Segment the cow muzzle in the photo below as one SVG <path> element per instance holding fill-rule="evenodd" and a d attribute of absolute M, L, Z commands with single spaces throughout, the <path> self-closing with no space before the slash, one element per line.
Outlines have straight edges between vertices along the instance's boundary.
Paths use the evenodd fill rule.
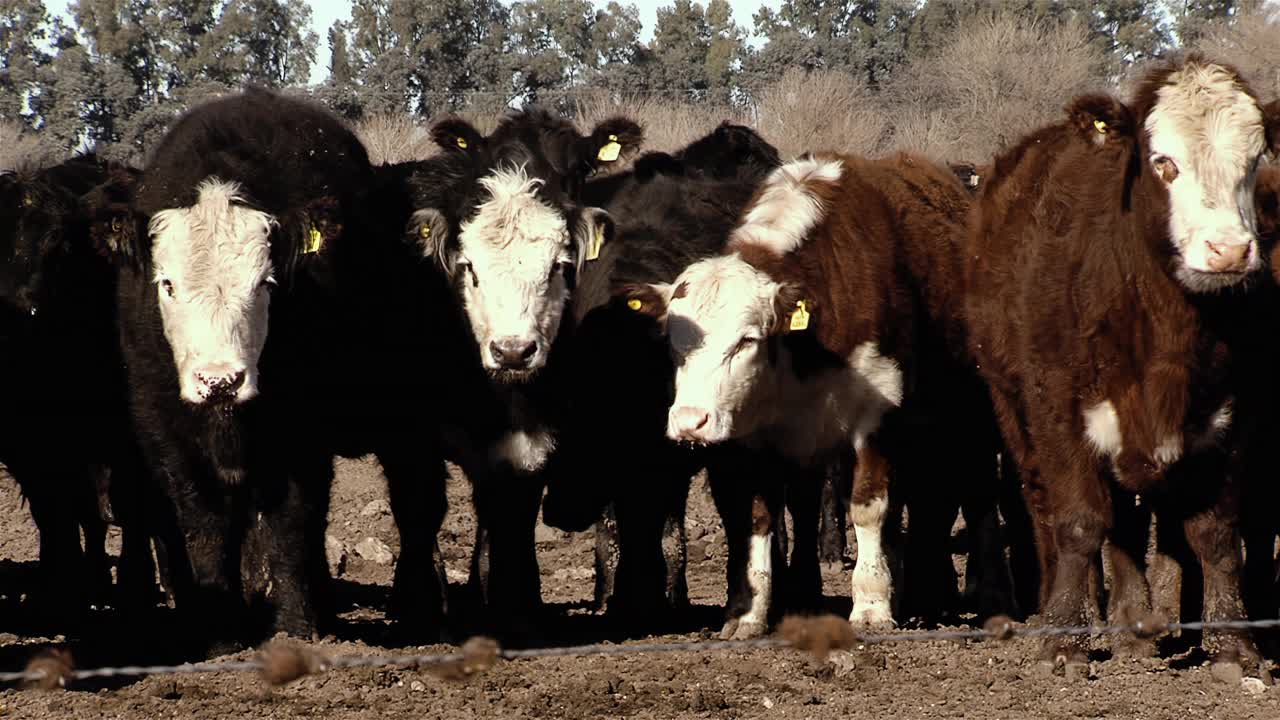
<path fill-rule="evenodd" d="M 194 370 L 192 374 L 195 393 L 200 403 L 225 403 L 240 402 L 247 398 L 242 397 L 247 377 L 247 369 L 241 366 L 237 366 L 226 363 L 216 363 L 202 366 Z"/>
<path fill-rule="evenodd" d="M 505 371 L 524 371 L 538 369 L 543 363 L 543 355 L 540 351 L 540 345 L 536 339 L 524 337 L 508 336 L 495 339 L 488 344 L 488 358 L 494 369 Z"/>
<path fill-rule="evenodd" d="M 1253 252 L 1253 243 L 1249 241 L 1241 241 L 1234 239 L 1229 239 L 1218 241 L 1206 241 L 1206 265 L 1209 271 L 1220 273 L 1243 273 L 1249 271 Z"/>
<path fill-rule="evenodd" d="M 690 406 L 677 406 L 670 409 L 668 424 L 668 438 L 678 442 L 688 442 L 700 444 L 707 444 L 715 440 L 712 436 L 713 425 L 710 412 L 704 409 Z"/>

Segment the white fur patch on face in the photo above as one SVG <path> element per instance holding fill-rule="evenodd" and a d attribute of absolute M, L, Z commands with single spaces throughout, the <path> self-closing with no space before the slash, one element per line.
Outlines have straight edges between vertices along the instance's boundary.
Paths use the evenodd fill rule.
<path fill-rule="evenodd" d="M 887 498 L 877 497 L 864 504 L 850 504 L 850 519 L 854 525 L 857 548 L 857 556 L 851 584 L 853 608 L 849 621 L 854 626 L 876 628 L 891 627 L 894 623 L 892 616 L 892 579 L 883 544 L 882 530 L 888 505 Z"/>
<path fill-rule="evenodd" d="M 269 214 L 243 206 L 237 183 L 208 178 L 197 187 L 198 200 L 193 206 L 159 211 L 150 220 L 154 274 L 164 333 L 173 352 L 182 399 L 197 404 L 212 400 L 244 402 L 257 393 L 258 361 L 268 334 L 269 285 L 274 282 L 270 251 L 270 235 L 276 220 Z"/>
<path fill-rule="evenodd" d="M 702 260 L 686 268 L 674 285 L 686 288 L 682 297 L 669 298 L 667 320 L 668 339 L 676 365 L 676 396 L 669 415 L 668 435 L 673 439 L 715 444 L 751 432 L 755 425 L 752 416 L 763 399 L 755 395 L 761 384 L 768 382 L 767 354 L 762 346 L 775 322 L 774 298 L 779 284 L 734 254 Z"/>
<path fill-rule="evenodd" d="M 570 292 L 564 274 L 565 267 L 576 261 L 571 246 L 572 239 L 563 214 L 539 198 L 536 192 L 542 181 L 528 176 L 523 168 L 497 170 L 480 182 L 491 196 L 460 229 L 459 251 L 455 261 L 459 266 L 462 299 L 485 367 L 494 373 L 532 371 L 544 366 L 548 350 L 556 336 Z M 532 348 L 532 354 L 522 353 L 521 348 Z M 509 351 L 504 362 L 503 348 Z"/>
<path fill-rule="evenodd" d="M 1084 413 L 1085 429 L 1085 436 L 1091 446 L 1102 455 L 1113 458 L 1119 455 L 1123 447 L 1118 416 L 1111 401 L 1104 401 L 1086 409 Z"/>
<path fill-rule="evenodd" d="M 491 448 L 491 463 L 506 462 L 519 473 L 532 473 L 540 470 L 556 446 L 555 436 L 545 431 L 528 432 L 522 431 L 514 431 L 507 434 Z"/>
<path fill-rule="evenodd" d="M 779 255 L 784 255 L 800 247 L 813 229 L 823 221 L 826 211 L 821 200 L 811 192 L 811 183 L 837 184 L 842 176 L 843 166 L 840 160 L 806 158 L 788 163 L 774 170 L 768 178 L 738 228 L 732 232 L 731 241 L 761 246 Z"/>
<path fill-rule="evenodd" d="M 1254 193 L 1257 163 L 1265 148 L 1261 109 L 1256 100 L 1243 91 L 1231 73 L 1214 64 L 1191 64 L 1170 76 L 1168 82 L 1157 93 L 1157 100 L 1144 122 L 1151 144 L 1148 160 L 1153 163 L 1173 162 L 1177 169 L 1167 184 L 1170 203 L 1169 232 L 1180 261 L 1175 273 L 1179 281 L 1192 292 L 1208 292 L 1232 285 L 1263 265 L 1257 244 Z"/>

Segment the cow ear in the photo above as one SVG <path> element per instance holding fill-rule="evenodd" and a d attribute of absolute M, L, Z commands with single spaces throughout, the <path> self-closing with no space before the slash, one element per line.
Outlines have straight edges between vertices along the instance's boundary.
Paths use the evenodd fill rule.
<path fill-rule="evenodd" d="M 443 268 L 449 230 L 444 215 L 434 208 L 424 208 L 414 211 L 406 228 L 405 239 L 420 250 L 424 258 L 435 259 Z"/>
<path fill-rule="evenodd" d="M 296 216 L 295 228 L 290 233 L 296 240 L 293 256 L 300 256 L 321 254 L 336 240 L 341 236 L 343 229 L 343 221 L 340 202 L 335 196 L 325 195 L 311 200 Z"/>
<path fill-rule="evenodd" d="M 644 183 L 657 175 L 678 176 L 684 175 L 684 162 L 665 152 L 649 152 L 636 159 L 632 169 L 636 178 Z"/>
<path fill-rule="evenodd" d="M 588 207 L 581 210 L 579 219 L 574 232 L 574 239 L 577 252 L 577 269 L 581 269 L 584 262 L 597 259 L 606 244 L 612 242 L 615 232 L 615 225 L 609 214 L 600 208 Z"/>
<path fill-rule="evenodd" d="M 1277 99 L 1262 108 L 1265 131 L 1268 145 L 1273 155 L 1280 157 L 1280 99 Z"/>
<path fill-rule="evenodd" d="M 1090 94 L 1075 98 L 1066 108 L 1069 121 L 1081 137 L 1092 143 L 1100 146 L 1108 142 L 1121 142 L 1132 138 L 1134 129 L 1132 114 L 1126 106 L 1114 97 L 1104 94 Z"/>
<path fill-rule="evenodd" d="M 801 287 L 788 283 L 784 283 L 779 285 L 774 298 L 775 319 L 772 334 L 779 334 L 809 331 L 815 326 L 817 304 L 812 298 L 805 295 Z"/>
<path fill-rule="evenodd" d="M 669 303 L 674 293 L 673 286 L 669 284 L 626 283 L 616 287 L 612 293 L 615 302 L 623 304 L 630 311 L 653 319 L 660 322 L 665 321 Z"/>
<path fill-rule="evenodd" d="M 579 154 L 593 170 L 619 165 L 638 151 L 643 143 L 644 135 L 643 130 L 637 123 L 622 117 L 614 117 L 599 123 L 588 137 L 579 140 Z"/>
<path fill-rule="evenodd" d="M 135 259 L 142 256 L 144 249 L 141 245 L 146 234 L 141 231 L 142 219 L 133 208 L 132 202 L 140 173 L 125 165 L 113 162 L 108 164 L 104 181 L 81 197 L 78 202 L 89 223 L 91 243 L 98 253 L 104 256 L 125 259 Z"/>
<path fill-rule="evenodd" d="M 482 152 L 485 142 L 483 135 L 472 125 L 465 120 L 457 117 L 450 117 L 442 120 L 433 125 L 430 132 L 433 139 L 442 150 L 460 152 L 472 155 Z"/>

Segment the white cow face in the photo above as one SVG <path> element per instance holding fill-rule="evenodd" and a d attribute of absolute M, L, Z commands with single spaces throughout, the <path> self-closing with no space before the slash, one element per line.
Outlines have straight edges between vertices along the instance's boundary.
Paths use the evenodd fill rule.
<path fill-rule="evenodd" d="M 158 211 L 150 221 L 154 278 L 164 333 L 173 352 L 182 399 L 193 404 L 240 404 L 257 394 L 258 362 L 267 337 L 270 290 L 275 283 L 270 255 L 270 234 L 276 222 L 272 215 L 244 206 L 237 184 L 210 178 L 197 187 L 198 199 L 193 206 Z"/>
<path fill-rule="evenodd" d="M 1262 112 L 1256 100 L 1243 89 L 1234 74 L 1218 65 L 1191 62 L 1170 76 L 1156 93 L 1156 101 L 1144 120 L 1150 146 L 1146 158 L 1151 173 L 1167 188 L 1169 203 L 1169 233 L 1177 255 L 1175 273 L 1179 281 L 1192 292 L 1212 291 L 1235 284 L 1262 266 L 1257 237 L 1257 224 L 1253 197 L 1259 160 L 1266 148 Z"/>
<path fill-rule="evenodd" d="M 537 194 L 542 181 L 528 176 L 522 168 L 500 168 L 479 181 L 489 196 L 470 219 L 461 225 L 456 251 L 445 254 L 458 283 L 462 301 L 480 351 L 483 366 L 497 379 L 510 382 L 526 380 L 545 365 L 550 348 L 558 333 L 576 275 L 590 243 L 599 241 L 612 228 L 606 212 L 592 208 L 564 210 L 553 206 Z"/>
<path fill-rule="evenodd" d="M 768 337 L 778 329 L 778 295 L 783 286 L 735 254 L 706 259 L 688 267 L 672 285 L 647 286 L 658 295 L 654 305 L 666 308 L 665 326 L 676 371 L 676 396 L 669 413 L 667 434 L 672 440 L 711 444 L 745 436 L 760 428 L 777 393 L 776 380 L 767 349 Z"/>

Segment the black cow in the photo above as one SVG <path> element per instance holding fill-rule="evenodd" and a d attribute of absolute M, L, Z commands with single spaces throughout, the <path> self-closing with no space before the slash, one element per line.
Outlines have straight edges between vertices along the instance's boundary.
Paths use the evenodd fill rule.
<path fill-rule="evenodd" d="M 52 616 L 67 610 L 83 609 L 87 600 L 103 601 L 112 580 L 105 548 L 106 522 L 114 509 L 117 520 L 128 527 L 119 573 L 131 601 L 154 599 L 154 568 L 145 531 L 136 531 L 136 507 L 127 496 L 136 489 L 137 459 L 129 424 L 123 368 L 117 341 L 114 307 L 115 273 L 106 251 L 111 235 L 91 235 L 89 218 L 80 199 L 104 179 L 108 164 L 90 153 L 43 170 L 25 170 L 0 176 L 0 394 L 6 410 L 0 420 L 0 460 L 20 485 L 40 532 L 41 585 L 31 606 Z"/>
<path fill-rule="evenodd" d="M 122 259 L 118 296 L 121 346 L 127 363 L 130 403 L 139 441 L 161 501 L 149 520 L 169 551 L 175 600 L 203 632 L 219 642 L 240 639 L 255 631 L 245 600 L 260 608 L 268 630 L 313 636 L 323 615 L 327 572 L 322 545 L 333 466 L 314 425 L 324 419 L 308 415 L 295 399 L 327 388 L 299 387 L 311 377 L 299 369 L 320 362 L 307 338 L 305 294 L 291 295 L 291 278 L 307 266 L 305 259 L 363 225 L 358 215 L 374 175 L 358 139 L 329 113 L 303 101 L 254 88 L 192 108 L 170 128 L 138 181 L 117 175 L 103 188 L 94 212 L 119 227 L 118 253 Z"/>

